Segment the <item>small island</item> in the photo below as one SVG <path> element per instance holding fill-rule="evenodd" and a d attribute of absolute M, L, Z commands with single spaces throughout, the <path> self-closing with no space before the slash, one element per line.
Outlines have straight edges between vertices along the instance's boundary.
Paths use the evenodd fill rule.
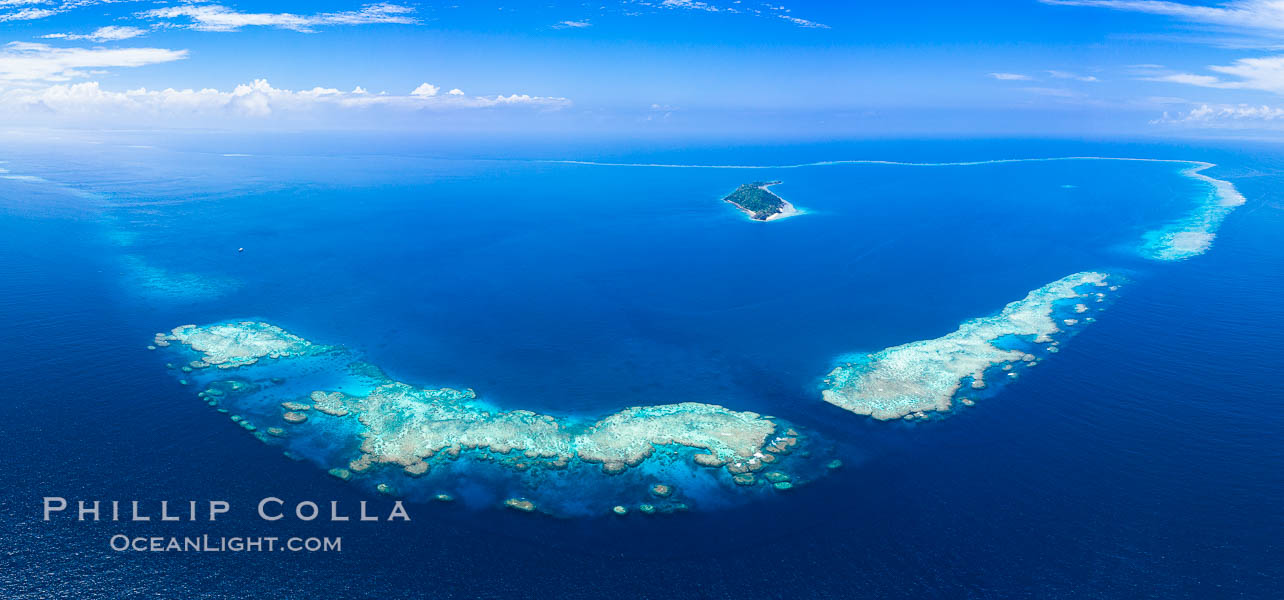
<path fill-rule="evenodd" d="M 759 221 L 768 221 L 800 214 L 798 210 L 791 204 L 769 190 L 770 186 L 780 184 L 780 180 L 767 182 L 755 182 L 742 185 L 724 199 L 738 208 L 752 219 Z"/>

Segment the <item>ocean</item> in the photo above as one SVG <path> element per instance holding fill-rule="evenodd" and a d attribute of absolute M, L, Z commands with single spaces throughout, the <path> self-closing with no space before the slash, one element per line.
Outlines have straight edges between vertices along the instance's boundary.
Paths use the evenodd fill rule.
<path fill-rule="evenodd" d="M 8 441 L 4 491 L 0 491 L 2 595 L 14 597 L 1270 598 L 1284 585 L 1284 151 L 1274 146 L 1190 141 L 908 140 L 807 143 L 649 141 L 633 148 L 597 142 L 452 147 L 397 138 L 14 136 L 0 157 L 0 380 L 7 385 L 0 434 Z M 692 402 L 772 416 L 800 430 L 806 454 L 791 490 L 730 485 L 730 474 L 676 486 L 687 510 L 647 516 L 619 483 L 630 478 L 571 467 L 551 487 L 475 465 L 417 479 L 390 475 L 410 511 L 411 522 L 262 521 L 252 510 L 262 497 L 356 507 L 364 500 L 385 516 L 394 499 L 373 491 L 374 478 L 342 481 L 326 473 L 337 453 L 353 451 L 359 439 L 258 439 L 195 395 L 207 381 L 165 366 L 193 357 L 147 348 L 158 331 L 241 320 L 273 324 L 315 343 L 342 347 L 342 359 L 376 364 L 392 380 L 422 388 L 472 389 L 492 412 L 520 409 L 586 424 L 626 408 Z M 1056 351 L 947 410 L 908 419 L 874 420 L 822 400 L 834 368 L 906 343 L 934 340 L 1072 273 L 1108 272 L 1112 286 Z M 43 520 L 41 500 L 227 501 L 234 508 L 215 523 Z M 111 536 L 342 536 L 343 552 L 137 552 L 112 550 Z M 767 223 L 753 222 L 721 199 L 742 183 L 781 180 L 772 189 L 804 214 Z M 1208 247 L 1163 253 L 1163 236 L 1191 229 Z M 1235 189 L 1243 206 L 1224 206 L 1212 182 L 1189 174 L 1194 161 L 1214 164 L 1197 173 Z M 542 509 L 507 510 L 500 501 L 523 491 Z M 295 375 L 266 357 L 248 373 Z"/>

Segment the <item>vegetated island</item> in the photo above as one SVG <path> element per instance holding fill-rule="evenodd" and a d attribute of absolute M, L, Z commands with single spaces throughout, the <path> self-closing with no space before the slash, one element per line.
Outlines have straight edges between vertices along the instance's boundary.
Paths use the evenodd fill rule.
<path fill-rule="evenodd" d="M 752 219 L 760 221 L 769 221 L 796 215 L 800 213 L 793 205 L 769 190 L 770 186 L 780 184 L 781 180 L 780 181 L 754 182 L 742 185 L 723 199 L 737 207 Z"/>

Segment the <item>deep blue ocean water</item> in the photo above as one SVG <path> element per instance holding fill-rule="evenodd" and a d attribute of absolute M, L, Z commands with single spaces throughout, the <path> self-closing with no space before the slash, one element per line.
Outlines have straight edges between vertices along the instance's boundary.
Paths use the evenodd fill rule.
<path fill-rule="evenodd" d="M 1280 346 L 1284 345 L 1284 248 L 1280 244 L 1284 148 L 1035 140 L 865 142 L 795 145 L 653 143 L 642 149 L 591 143 L 445 150 L 398 140 L 275 140 L 208 136 L 161 140 L 11 139 L 0 187 L 0 357 L 7 467 L 0 499 L 0 581 L 6 597 L 688 597 L 1267 598 L 1283 585 L 1284 455 Z M 388 504 L 306 462 L 291 462 L 194 400 L 145 346 L 156 330 L 241 317 L 269 320 L 319 343 L 344 344 L 401 380 L 421 385 L 470 387 L 498 406 L 591 417 L 635 405 L 695 400 L 778 415 L 811 430 L 846 467 L 789 494 L 732 507 L 654 518 L 556 519 L 464 505 L 415 505 L 412 523 L 261 523 L 251 509 L 262 496 Z M 819 401 L 819 381 L 842 355 L 940 336 L 1054 279 L 1082 270 L 1104 270 L 1127 278 L 1117 299 L 1054 357 L 975 407 L 922 423 L 872 422 Z M 1202 160 L 1219 164 L 1206 174 L 1233 182 L 1249 201 L 1229 216 L 1208 254 L 1167 264 L 1137 254 L 1143 232 L 1183 215 L 1207 190 L 1173 163 L 1077 161 L 945 167 L 845 165 L 745 170 L 563 164 L 544 158 L 639 163 L 782 165 L 851 158 L 926 162 L 1086 155 Z M 41 496 L 73 499 L 230 500 L 237 510 L 215 524 L 41 522 Z M 111 552 L 106 540 L 121 531 L 133 535 L 343 535 L 345 551 L 335 554 L 140 554 Z M 768 224 L 750 222 L 719 199 L 742 182 L 779 179 L 775 190 L 807 214 Z"/>

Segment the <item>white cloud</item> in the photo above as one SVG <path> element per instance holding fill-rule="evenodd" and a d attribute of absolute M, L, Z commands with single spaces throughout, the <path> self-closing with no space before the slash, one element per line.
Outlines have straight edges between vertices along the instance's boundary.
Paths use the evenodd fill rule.
<path fill-rule="evenodd" d="M 692 0 L 663 0 L 660 5 L 666 8 L 676 8 L 705 11 L 710 12 L 719 12 L 724 10 L 704 2 Z"/>
<path fill-rule="evenodd" d="M 831 28 L 827 25 L 809 20 L 782 14 L 777 16 L 778 17 L 801 27 L 806 28 L 830 29 Z"/>
<path fill-rule="evenodd" d="M 66 12 L 75 9 L 100 4 L 128 1 L 130 0 L 0 0 L 0 22 L 20 21 L 41 19 Z M 27 7 L 16 10 L 11 10 L 19 6 Z M 31 5 L 39 5 L 39 8 L 32 8 Z"/>
<path fill-rule="evenodd" d="M 1059 88 L 1037 87 L 1027 87 L 1022 89 L 1027 92 L 1034 94 L 1059 98 L 1080 98 L 1084 95 L 1076 91 Z"/>
<path fill-rule="evenodd" d="M 62 11 L 52 9 L 34 8 L 25 8 L 14 12 L 4 13 L 0 13 L 0 22 L 3 22 L 40 19 L 58 14 Z"/>
<path fill-rule="evenodd" d="M 698 0 L 626 0 L 624 3 L 631 8 L 644 7 L 655 9 L 664 9 L 698 11 L 723 14 L 734 14 L 779 19 L 802 28 L 813 29 L 830 29 L 830 25 L 807 19 L 791 16 L 791 9 L 784 6 L 765 3 L 746 3 L 739 0 L 733 0 L 721 6 Z M 641 13 L 630 10 L 624 14 L 634 16 Z"/>
<path fill-rule="evenodd" d="M 507 96 L 421 95 L 372 95 L 359 88 L 351 92 L 319 87 L 297 91 L 274 88 L 265 80 L 257 80 L 252 83 L 240 85 L 229 91 L 213 89 L 158 90 L 138 89 L 120 92 L 103 90 L 98 82 L 54 85 L 39 89 L 29 88 L 10 89 L 0 93 L 0 116 L 21 119 L 24 114 L 36 114 L 58 118 L 90 117 L 100 119 L 163 118 L 169 121 L 189 119 L 213 120 L 240 119 L 266 119 L 279 117 L 302 116 L 323 119 L 334 118 L 352 111 L 392 110 L 397 111 L 437 111 L 515 106 L 555 109 L 569 106 L 570 102 L 564 98 L 512 94 Z"/>
<path fill-rule="evenodd" d="M 90 74 L 81 69 L 98 69 L 118 67 L 136 67 L 179 60 L 188 57 L 188 51 L 156 48 L 56 48 L 45 44 L 21 42 L 11 42 L 0 49 L 0 81 L 67 81 L 71 79 L 86 77 Z"/>
<path fill-rule="evenodd" d="M 1233 82 L 1234 86 L 1249 89 L 1256 89 L 1280 93 L 1284 93 L 1284 56 L 1272 56 L 1274 57 L 1250 58 L 1237 59 L 1233 64 L 1226 66 L 1210 66 L 1209 69 L 1223 75 L 1239 78 L 1239 81 Z"/>
<path fill-rule="evenodd" d="M 1258 30 L 1284 30 L 1284 3 L 1279 0 L 1236 0 L 1213 6 L 1190 4 L 1160 0 L 1040 0 L 1043 4 L 1069 6 L 1095 7 L 1167 16 L 1195 23 Z"/>
<path fill-rule="evenodd" d="M 551 26 L 556 29 L 565 29 L 569 28 L 574 29 L 586 28 L 591 27 L 591 23 L 587 20 L 574 21 L 570 20 L 565 20 Z"/>
<path fill-rule="evenodd" d="M 453 88 L 455 89 L 451 89 L 448 93 L 453 96 L 461 96 L 465 94 L 462 90 L 458 88 Z"/>
<path fill-rule="evenodd" d="M 193 30 L 228 32 L 251 26 L 272 27 L 310 33 L 317 27 L 339 25 L 388 24 L 416 24 L 419 20 L 412 16 L 415 11 L 412 7 L 388 3 L 366 4 L 356 11 L 352 11 L 303 15 L 288 13 L 244 13 L 216 4 L 190 4 L 152 9 L 138 13 L 139 18 L 160 20 L 171 23 L 176 20 L 184 20 L 188 22 L 179 25 Z"/>
<path fill-rule="evenodd" d="M 1144 102 L 1155 105 L 1189 105 L 1193 103 L 1185 98 L 1164 96 L 1152 96 L 1144 99 Z"/>
<path fill-rule="evenodd" d="M 425 82 L 414 89 L 411 93 L 412 96 L 421 97 L 429 97 L 437 95 L 440 89 L 438 86 L 435 86 Z"/>
<path fill-rule="evenodd" d="M 1086 76 L 1064 71 L 1054 70 L 1048 70 L 1047 72 L 1049 76 L 1059 79 L 1067 79 L 1085 82 L 1095 82 L 1099 81 L 1095 76 Z"/>
<path fill-rule="evenodd" d="M 1267 57 L 1238 59 L 1230 65 L 1220 66 L 1214 65 L 1207 68 L 1222 76 L 1186 73 L 1179 73 L 1147 77 L 1145 80 L 1177 83 L 1209 88 L 1228 89 L 1244 89 L 1265 91 L 1284 95 L 1284 55 Z"/>
<path fill-rule="evenodd" d="M 1177 83 L 1213 88 L 1224 87 L 1228 86 L 1227 82 L 1223 82 L 1215 76 L 1184 73 L 1173 74 L 1144 78 L 1144 80 L 1151 81 Z"/>
<path fill-rule="evenodd" d="M 988 74 L 991 77 L 998 80 L 1011 81 L 1027 81 L 1032 79 L 1030 76 L 1022 74 L 999 72 L 993 72 Z"/>
<path fill-rule="evenodd" d="M 1258 123 L 1274 121 L 1284 121 L 1284 107 L 1274 107 L 1266 105 L 1213 105 L 1203 104 L 1185 113 L 1172 114 L 1165 112 L 1162 118 L 1152 121 L 1152 124 L 1189 124 L 1207 126 L 1221 126 L 1234 125 L 1238 122 Z"/>
<path fill-rule="evenodd" d="M 61 33 L 49 34 L 41 37 L 48 39 L 87 40 L 99 42 L 125 40 L 145 35 L 148 31 L 136 27 L 124 26 L 104 26 L 88 34 L 73 34 Z"/>

